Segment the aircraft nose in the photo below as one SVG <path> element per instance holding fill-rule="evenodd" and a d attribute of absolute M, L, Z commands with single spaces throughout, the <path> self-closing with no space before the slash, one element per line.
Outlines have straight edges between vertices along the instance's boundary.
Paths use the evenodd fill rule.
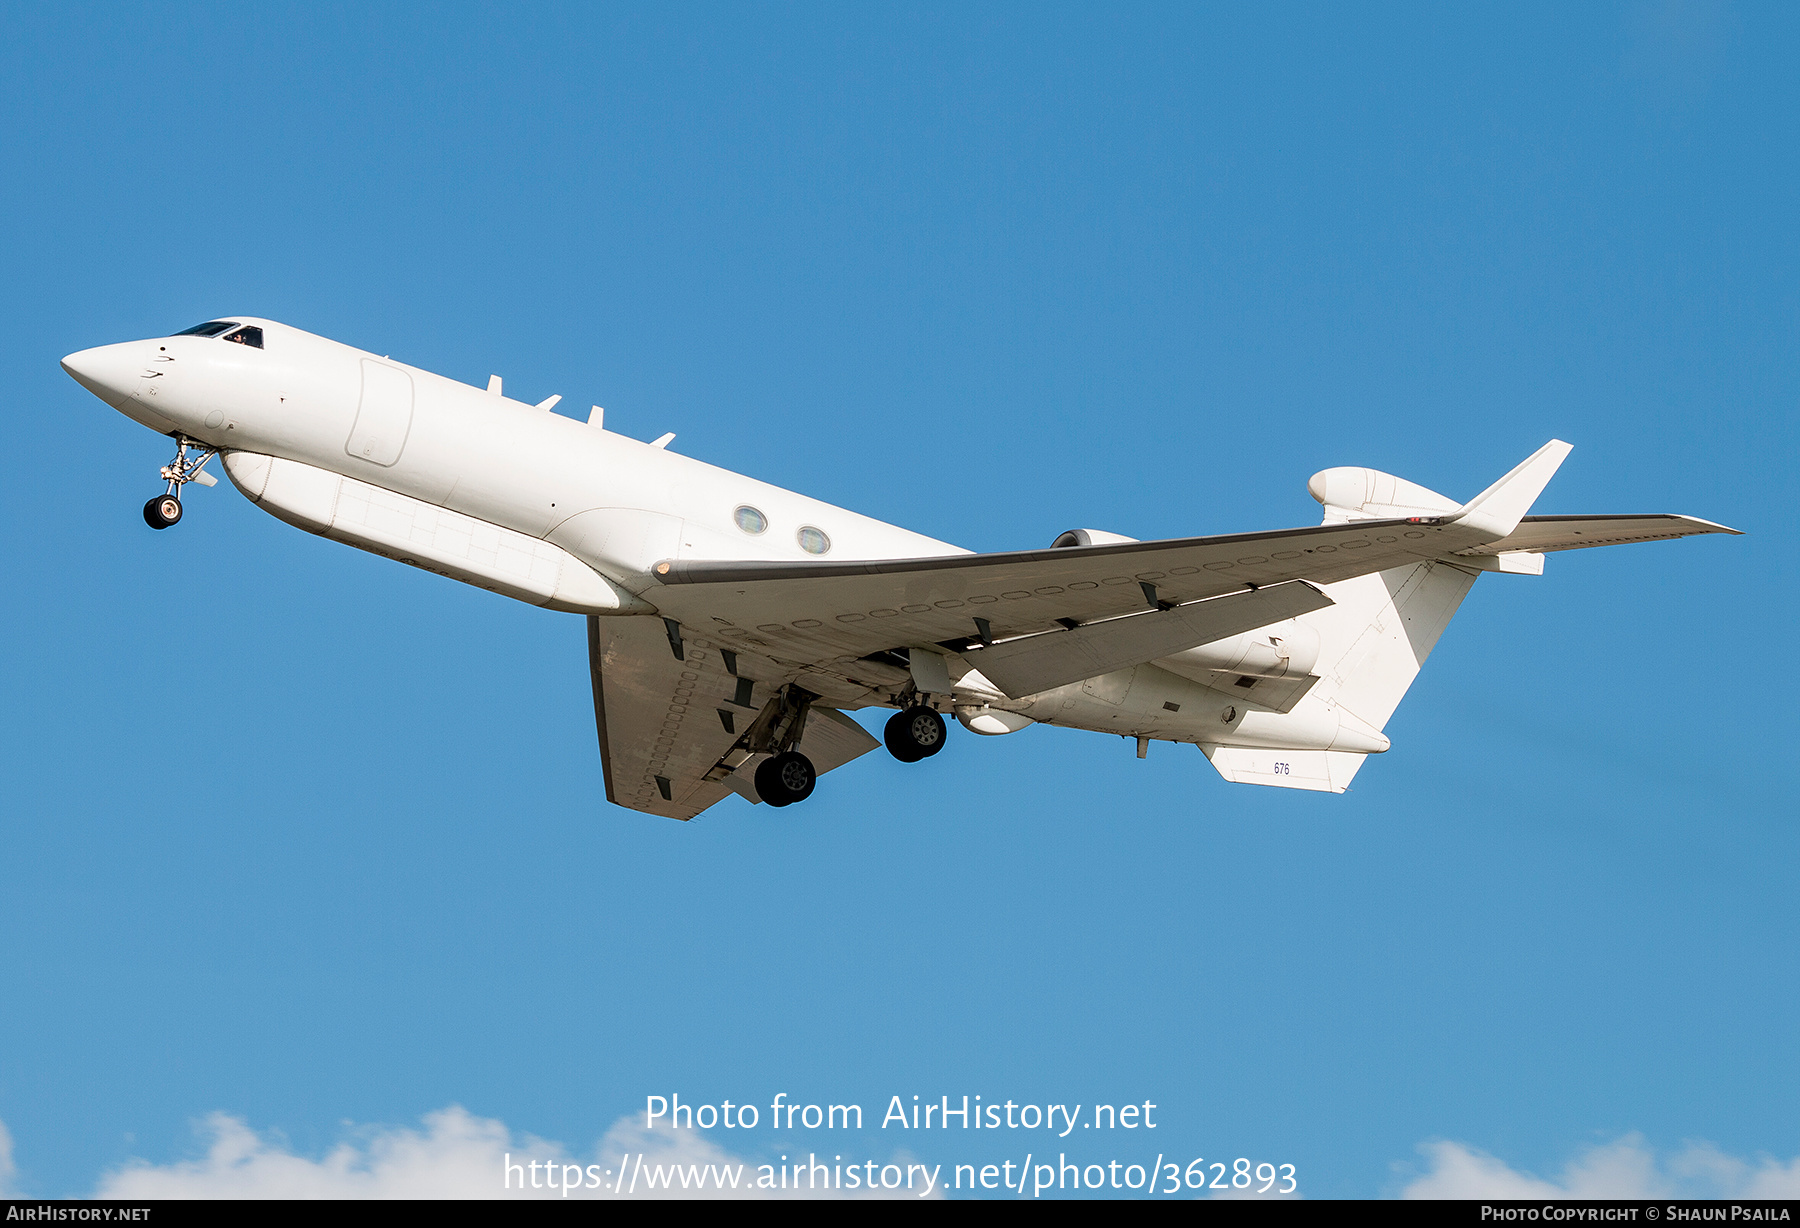
<path fill-rule="evenodd" d="M 128 343 L 96 347 L 72 353 L 61 360 L 61 367 L 81 385 L 104 401 L 114 405 L 128 398 L 142 370 L 143 364 L 137 347 Z"/>

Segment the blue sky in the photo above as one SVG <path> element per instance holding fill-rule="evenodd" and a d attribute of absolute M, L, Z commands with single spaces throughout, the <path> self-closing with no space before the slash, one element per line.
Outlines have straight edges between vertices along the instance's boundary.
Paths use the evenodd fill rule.
<path fill-rule="evenodd" d="M 1792 607 L 1800 259 L 1796 237 L 1799 18 L 1790 7 L 1624 6 L 641 7 L 9 6 L 0 57 L 0 318 L 14 459 L 0 615 L 8 662 L 0 711 L 0 1118 L 14 1138 L 15 1192 L 79 1195 L 131 1158 L 163 1166 L 199 1153 L 193 1122 L 221 1110 L 317 1158 L 353 1124 L 403 1126 L 447 1105 L 583 1150 L 653 1092 L 698 1101 L 970 1096 L 1026 1102 L 1157 1102 L 1167 1154 L 1291 1162 L 1313 1196 L 1391 1195 L 1448 1139 L 1538 1174 L 1635 1132 L 1662 1154 L 1701 1138 L 1736 1156 L 1800 1154 Z M 1553 556 L 1543 578 L 1484 577 L 1387 731 L 1395 742 L 1340 798 L 1225 785 L 1196 752 L 1045 729 L 953 745 L 914 768 L 871 754 L 780 813 L 731 801 L 689 826 L 627 813 L 603 802 L 581 624 L 296 533 L 223 488 L 197 493 L 179 530 L 153 535 L 137 514 L 169 449 L 67 380 L 57 357 L 233 311 L 264 315 L 519 397 L 608 406 L 608 425 L 978 550 L 1039 546 L 1077 524 L 1148 538 L 1313 523 L 1305 479 L 1327 465 L 1367 464 L 1467 498 L 1552 435 L 1576 444 L 1539 511 L 1684 511 L 1749 535 Z M 954 1164 L 986 1154 L 970 1141 L 872 1130 L 839 1148 Z M 782 1139 L 714 1136 L 754 1160 Z"/>

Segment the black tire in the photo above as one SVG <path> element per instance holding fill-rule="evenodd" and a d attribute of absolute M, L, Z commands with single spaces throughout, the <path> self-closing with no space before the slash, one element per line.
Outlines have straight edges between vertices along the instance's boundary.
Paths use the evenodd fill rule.
<path fill-rule="evenodd" d="M 790 800 L 784 794 L 774 773 L 774 758 L 771 757 L 758 766 L 753 777 L 753 782 L 757 795 L 764 803 L 777 808 L 790 804 Z"/>
<path fill-rule="evenodd" d="M 943 748 L 947 738 L 947 728 L 940 714 L 928 707 L 916 706 L 895 714 L 884 726 L 884 742 L 891 754 L 901 762 L 912 763 L 934 755 Z"/>
<path fill-rule="evenodd" d="M 171 495 L 158 495 L 144 504 L 143 515 L 146 523 L 153 529 L 165 529 L 178 523 L 182 515 L 182 506 L 178 497 Z"/>
<path fill-rule="evenodd" d="M 778 807 L 789 805 L 806 800 L 812 793 L 816 785 L 816 772 L 810 760 L 801 753 L 790 751 L 773 756 L 762 763 L 756 770 L 754 782 L 758 795 L 765 803 Z"/>

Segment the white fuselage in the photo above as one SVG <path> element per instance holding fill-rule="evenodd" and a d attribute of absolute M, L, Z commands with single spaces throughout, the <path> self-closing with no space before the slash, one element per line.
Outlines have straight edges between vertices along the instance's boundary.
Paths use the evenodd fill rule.
<path fill-rule="evenodd" d="M 348 476 L 535 537 L 548 537 L 571 516 L 591 509 L 626 508 L 680 519 L 692 530 L 680 556 L 743 559 L 809 559 L 796 538 L 801 526 L 818 527 L 830 538 L 830 558 L 891 558 L 963 553 L 959 548 L 570 418 L 274 322 L 231 316 L 263 327 L 266 348 L 256 349 L 198 337 L 173 337 L 108 347 L 129 397 L 105 397 L 127 415 L 163 433 L 179 432 L 211 446 L 277 456 Z M 346 448 L 357 418 L 365 361 L 400 369 L 413 381 L 411 424 L 391 465 L 352 456 Z M 768 516 L 768 529 L 754 536 L 737 529 L 732 516 L 737 506 L 753 506 Z"/>
<path fill-rule="evenodd" d="M 654 614 L 653 564 L 669 558 L 776 560 L 917 558 L 966 550 L 676 453 L 269 320 L 233 316 L 264 331 L 262 349 L 194 335 L 108 345 L 69 356 L 63 364 L 85 387 L 142 425 L 219 449 L 232 479 L 266 510 L 309 529 L 549 608 L 597 614 Z M 1346 727 L 1337 715 L 1301 707 L 1284 716 L 1245 701 L 1246 717 L 1222 738 L 1212 716 L 1205 740 L 1198 735 L 1198 710 L 1215 708 L 1219 693 L 1171 670 L 1143 666 L 1022 700 L 1009 700 L 971 674 L 955 702 L 1067 726 L 1174 739 L 1362 751 L 1385 750 L 1386 740 L 1372 727 Z M 382 516 L 404 518 L 421 549 L 382 527 Z M 1003 732 L 1024 722 L 995 716 L 977 732 Z M 746 507 L 763 519 L 760 533 L 739 526 Z M 415 532 L 424 511 L 435 517 L 430 541 Z M 381 395 L 393 402 L 379 422 Z M 506 572 L 504 559 L 526 559 Z"/>

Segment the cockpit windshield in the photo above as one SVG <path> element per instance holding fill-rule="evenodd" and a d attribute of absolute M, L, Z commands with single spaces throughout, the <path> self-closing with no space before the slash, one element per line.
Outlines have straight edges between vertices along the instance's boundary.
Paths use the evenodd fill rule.
<path fill-rule="evenodd" d="M 240 326 L 239 321 L 213 320 L 194 326 L 171 335 L 182 336 L 218 337 L 222 340 L 260 349 L 265 347 L 263 329 L 253 325 Z"/>

